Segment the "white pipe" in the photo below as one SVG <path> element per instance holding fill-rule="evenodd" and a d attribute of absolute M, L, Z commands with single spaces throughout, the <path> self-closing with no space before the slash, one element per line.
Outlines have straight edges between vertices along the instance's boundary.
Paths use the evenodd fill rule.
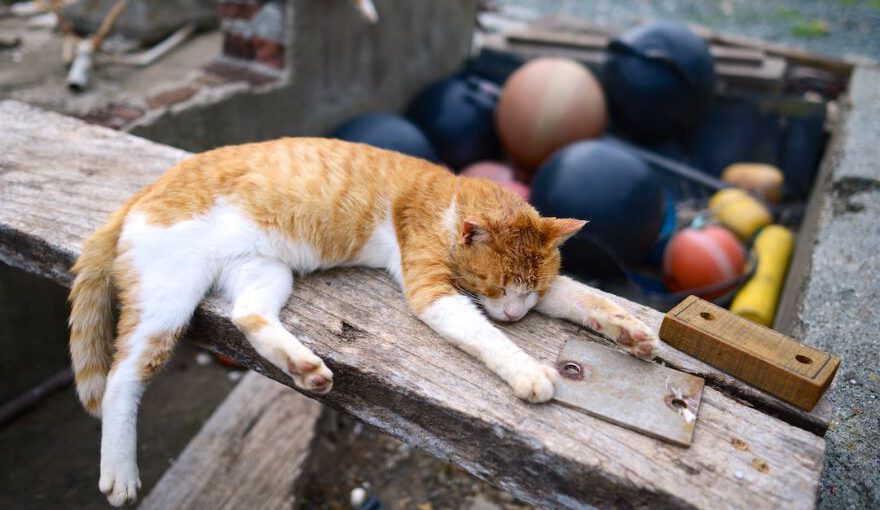
<path fill-rule="evenodd" d="M 79 92 L 86 89 L 89 85 L 94 54 L 94 44 L 91 38 L 82 41 L 78 44 L 75 56 L 68 73 L 67 82 L 68 89 L 72 91 Z"/>

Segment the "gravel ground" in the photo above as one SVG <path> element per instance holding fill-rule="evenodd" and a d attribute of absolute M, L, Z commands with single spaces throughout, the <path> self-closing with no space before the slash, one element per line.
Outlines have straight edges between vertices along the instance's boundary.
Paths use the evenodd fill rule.
<path fill-rule="evenodd" d="M 325 409 L 318 427 L 319 432 L 306 476 L 300 510 L 349 510 L 352 490 L 359 488 L 383 502 L 385 510 L 433 510 L 450 509 L 473 510 L 528 510 L 532 508 L 509 495 L 472 476 L 462 469 L 438 460 L 427 453 L 411 447 L 343 413 Z"/>
<path fill-rule="evenodd" d="M 808 49 L 815 52 L 830 55 L 858 55 L 876 60 L 880 54 L 880 0 L 593 0 L 499 0 L 499 4 L 552 13 L 568 14 L 589 19 L 596 23 L 625 28 L 649 19 L 682 19 L 733 34 L 749 36 Z"/>

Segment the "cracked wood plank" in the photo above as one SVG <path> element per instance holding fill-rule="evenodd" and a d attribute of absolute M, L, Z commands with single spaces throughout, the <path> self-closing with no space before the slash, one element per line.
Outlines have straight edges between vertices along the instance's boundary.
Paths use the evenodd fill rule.
<path fill-rule="evenodd" d="M 824 439 L 762 412 L 787 415 L 779 402 L 665 345 L 656 360 L 705 377 L 718 388 L 706 388 L 692 446 L 687 449 L 669 445 L 557 405 L 530 405 L 517 400 L 505 385 L 474 360 L 446 343 L 410 314 L 398 289 L 382 272 L 355 268 L 334 270 L 299 279 L 282 317 L 287 327 L 304 335 L 305 341 L 336 372 L 335 390 L 319 399 L 353 415 L 536 504 L 576 508 L 585 504 L 707 508 L 722 505 L 733 508 L 776 506 L 813 508 L 825 448 Z M 127 198 L 187 153 L 12 102 L 0 102 L 0 125 L 16 127 L 0 134 L 0 260 L 70 285 L 68 270 L 83 239 Z M 197 313 L 191 335 L 286 385 L 292 381 L 257 357 L 229 321 L 227 304 L 209 297 Z M 505 328 L 519 345 L 541 360 L 551 363 L 570 335 L 608 343 L 576 326 L 532 314 L 521 322 Z M 658 312 L 622 300 L 624 305 L 657 329 L 662 316 Z"/>

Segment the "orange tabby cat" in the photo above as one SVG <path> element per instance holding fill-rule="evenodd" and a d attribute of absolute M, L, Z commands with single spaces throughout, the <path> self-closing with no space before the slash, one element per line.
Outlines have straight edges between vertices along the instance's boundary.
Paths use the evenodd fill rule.
<path fill-rule="evenodd" d="M 553 398 L 556 371 L 533 360 L 487 320 L 516 321 L 534 307 L 543 313 L 577 322 L 615 339 L 626 351 L 648 358 L 659 341 L 648 327 L 588 287 L 559 275 L 559 244 L 585 226 L 584 220 L 541 218 L 533 208 L 512 193 L 483 179 L 458 177 L 426 161 L 362 145 L 332 140 L 303 138 L 227 147 L 188 158 L 132 198 L 86 241 L 73 271 L 70 347 L 79 395 L 88 412 L 103 417 L 100 487 L 114 506 L 133 501 L 140 484 L 136 462 L 136 413 L 145 383 L 167 358 L 203 296 L 213 287 L 233 303 L 232 319 L 260 355 L 290 375 L 298 388 L 319 393 L 331 390 L 333 375 L 323 362 L 280 324 L 278 314 L 293 289 L 292 271 L 302 274 L 333 266 L 357 265 L 385 268 L 402 287 L 411 310 L 430 327 L 479 360 L 510 385 L 516 396 L 534 403 Z M 114 341 L 114 295 L 119 299 L 120 313 Z"/>

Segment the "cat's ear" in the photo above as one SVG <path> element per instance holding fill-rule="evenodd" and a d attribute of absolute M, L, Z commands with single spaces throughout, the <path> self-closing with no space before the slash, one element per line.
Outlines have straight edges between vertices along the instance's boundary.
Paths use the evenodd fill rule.
<path fill-rule="evenodd" d="M 464 244 L 469 245 L 476 244 L 488 241 L 490 237 L 488 230 L 479 222 L 475 219 L 469 218 L 463 222 L 461 230 L 461 240 Z"/>
<path fill-rule="evenodd" d="M 547 217 L 542 219 L 542 229 L 548 241 L 559 245 L 574 235 L 584 227 L 589 222 L 584 220 Z"/>

